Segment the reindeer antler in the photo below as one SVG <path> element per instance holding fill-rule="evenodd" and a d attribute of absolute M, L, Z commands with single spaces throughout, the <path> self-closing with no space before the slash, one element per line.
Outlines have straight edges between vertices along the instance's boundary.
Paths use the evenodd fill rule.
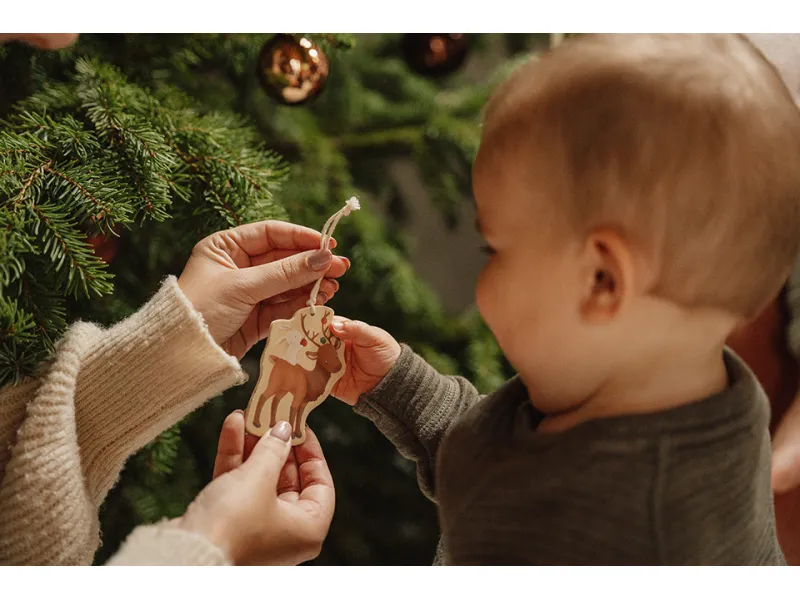
<path fill-rule="evenodd" d="M 331 343 L 338 349 L 341 344 L 341 340 L 337 337 L 331 333 L 329 326 L 323 326 L 322 331 L 327 340 Z"/>
<path fill-rule="evenodd" d="M 312 343 L 318 348 L 320 348 L 322 344 L 318 344 L 314 339 L 318 333 L 307 331 L 305 324 L 305 319 L 307 315 L 303 314 L 301 317 L 301 327 L 307 339 Z"/>

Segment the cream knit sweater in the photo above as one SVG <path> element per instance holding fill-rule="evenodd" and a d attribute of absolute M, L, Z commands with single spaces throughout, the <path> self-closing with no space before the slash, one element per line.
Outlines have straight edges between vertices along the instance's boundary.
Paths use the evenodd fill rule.
<path fill-rule="evenodd" d="M 59 343 L 55 357 L 41 378 L 0 389 L 0 564 L 57 565 L 90 564 L 100 543 L 98 511 L 128 457 L 151 439 L 214 396 L 246 379 L 238 362 L 213 341 L 201 317 L 181 291 L 174 277 L 169 277 L 151 301 L 131 317 L 107 330 L 88 323 L 75 323 Z M 110 564 L 226 564 L 223 552 L 205 539 L 163 523 L 137 528 Z"/>

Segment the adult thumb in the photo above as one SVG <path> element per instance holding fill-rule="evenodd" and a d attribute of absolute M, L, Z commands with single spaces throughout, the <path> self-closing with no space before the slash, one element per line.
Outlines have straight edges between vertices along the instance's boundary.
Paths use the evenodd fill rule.
<path fill-rule="evenodd" d="M 272 297 L 301 287 L 320 279 L 330 267 L 332 263 L 333 256 L 330 250 L 313 250 L 300 253 L 261 265 L 250 267 L 240 270 L 238 274 L 244 290 L 259 302 Z"/>
<path fill-rule="evenodd" d="M 257 442 L 250 455 L 242 468 L 252 472 L 272 490 L 276 487 L 280 473 L 289 455 L 291 448 L 290 442 L 292 429 L 288 422 L 282 421 L 273 427 Z"/>
<path fill-rule="evenodd" d="M 788 491 L 800 485 L 800 395 L 794 399 L 792 404 L 781 420 L 773 437 L 772 474 L 772 482 L 773 490 L 779 493 Z"/>

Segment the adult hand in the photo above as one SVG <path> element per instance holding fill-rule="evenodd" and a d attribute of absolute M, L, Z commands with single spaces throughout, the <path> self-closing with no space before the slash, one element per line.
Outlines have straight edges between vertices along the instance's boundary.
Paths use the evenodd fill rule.
<path fill-rule="evenodd" d="M 213 480 L 194 500 L 176 526 L 202 534 L 227 553 L 232 562 L 239 565 L 294 565 L 314 558 L 319 554 L 334 512 L 335 494 L 332 479 L 317 438 L 309 428 L 304 444 L 292 448 L 290 444 L 291 428 L 287 422 L 279 423 L 255 444 L 249 456 L 245 460 L 245 419 L 242 411 L 234 411 L 224 422 L 220 436 Z"/>
<path fill-rule="evenodd" d="M 0 34 L 0 43 L 6 41 L 17 40 L 22 41 L 30 45 L 46 50 L 57 50 L 68 46 L 74 43 L 77 39 L 79 34 L 75 33 L 22 33 L 18 34 Z"/>
<path fill-rule="evenodd" d="M 794 399 L 792 404 L 779 422 L 773 438 L 772 482 L 774 491 L 778 493 L 787 492 L 800 486 L 800 395 Z"/>
<path fill-rule="evenodd" d="M 215 233 L 198 243 L 177 283 L 195 308 L 202 314 L 212 336 L 230 355 L 240 358 L 257 342 L 267 336 L 269 326 L 274 319 L 289 318 L 306 304 L 311 288 L 319 277 L 325 276 L 317 300 L 322 305 L 335 294 L 339 286 L 336 279 L 345 273 L 351 264 L 347 258 L 333 256 L 328 250 L 320 251 L 321 234 L 311 229 L 279 221 L 265 221 Z"/>

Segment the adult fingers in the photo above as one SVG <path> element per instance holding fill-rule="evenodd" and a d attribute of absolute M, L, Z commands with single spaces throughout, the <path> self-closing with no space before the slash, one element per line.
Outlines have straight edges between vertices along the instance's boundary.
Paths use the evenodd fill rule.
<path fill-rule="evenodd" d="M 300 490 L 300 479 L 295 451 L 293 449 L 289 454 L 288 458 L 282 469 L 278 480 L 277 489 L 277 494 L 285 499 L 296 500 Z"/>
<path fill-rule="evenodd" d="M 320 247 L 321 239 L 321 234 L 313 229 L 290 223 L 278 221 L 264 221 L 242 225 L 215 235 L 226 235 L 242 250 L 250 256 L 260 255 L 275 249 L 301 250 L 309 250 Z M 331 247 L 336 247 L 333 241 Z"/>
<path fill-rule="evenodd" d="M 264 485 L 264 489 L 275 493 L 279 476 L 291 450 L 290 442 L 292 430 L 288 422 L 283 421 L 279 423 L 259 439 L 247 460 L 241 468 L 246 471 L 247 475 L 257 477 Z"/>
<path fill-rule="evenodd" d="M 63 48 L 72 45 L 77 39 L 79 34 L 75 33 L 35 33 L 31 34 L 0 34 L 0 42 L 7 40 L 12 40 L 17 39 L 35 47 L 46 50 L 54 50 Z"/>
<path fill-rule="evenodd" d="M 297 298 L 278 304 L 271 305 L 267 304 L 262 304 L 259 312 L 258 319 L 259 331 L 266 335 L 272 322 L 277 319 L 290 319 L 298 310 L 307 306 L 308 296 L 298 296 Z M 317 298 L 316 305 L 324 305 L 329 299 L 326 294 L 320 293 Z"/>
<path fill-rule="evenodd" d="M 245 424 L 244 413 L 240 410 L 236 410 L 227 417 L 223 423 L 220 434 L 217 452 L 214 465 L 213 475 L 213 479 L 238 467 L 242 464 L 245 438 Z"/>
<path fill-rule="evenodd" d="M 302 297 L 308 300 L 309 295 L 314 285 L 313 283 L 297 289 L 274 296 L 262 302 L 265 305 L 278 304 Z M 329 301 L 339 289 L 340 285 L 337 280 L 326 277 L 322 282 L 319 291 L 325 294 Z"/>
<path fill-rule="evenodd" d="M 773 438 L 772 477 L 772 487 L 775 492 L 786 492 L 800 485 L 800 395 L 794 400 L 779 424 Z"/>
<path fill-rule="evenodd" d="M 260 438 L 258 436 L 248 433 L 245 434 L 244 452 L 243 457 L 245 461 L 247 460 L 258 442 Z"/>
<path fill-rule="evenodd" d="M 262 254 L 250 257 L 249 266 L 258 266 L 293 256 L 307 250 L 287 249 L 276 249 Z M 347 257 L 335 255 L 329 271 L 329 276 L 333 276 L 338 277 L 342 275 L 350 268 L 351 262 Z"/>
<path fill-rule="evenodd" d="M 314 282 L 325 274 L 332 264 L 333 260 L 331 252 L 327 250 L 317 250 L 300 253 L 281 260 L 262 265 L 239 270 L 235 275 L 238 282 L 237 290 L 246 296 L 243 300 L 256 303 Z"/>
<path fill-rule="evenodd" d="M 351 263 L 349 259 L 343 256 L 333 255 L 325 276 L 331 278 L 337 278 L 342 276 L 351 268 Z M 257 267 L 281 260 L 288 259 L 300 253 L 298 252 L 285 252 L 283 251 L 279 254 L 285 254 L 285 256 L 271 260 L 262 259 L 261 256 L 253 260 L 250 268 Z M 260 255 L 265 258 L 268 254 Z"/>
<path fill-rule="evenodd" d="M 301 497 L 310 489 L 316 487 L 321 487 L 333 489 L 334 485 L 332 477 L 318 439 L 310 427 L 306 427 L 306 438 L 303 444 L 299 445 L 294 448 L 298 471 Z"/>
<path fill-rule="evenodd" d="M 298 463 L 301 490 L 297 505 L 307 513 L 317 526 L 327 528 L 332 520 L 335 507 L 335 490 L 332 477 L 318 440 L 310 428 L 306 428 L 306 441 L 301 445 L 295 447 L 295 453 Z"/>

